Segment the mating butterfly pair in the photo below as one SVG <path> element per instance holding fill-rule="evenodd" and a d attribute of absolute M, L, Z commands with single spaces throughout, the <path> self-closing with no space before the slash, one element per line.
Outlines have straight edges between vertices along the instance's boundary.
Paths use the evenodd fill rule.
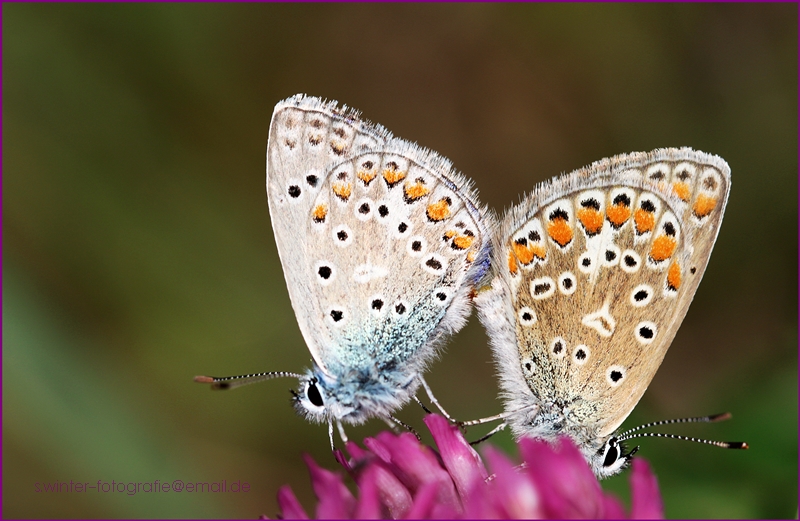
<path fill-rule="evenodd" d="M 273 114 L 267 152 L 267 193 L 273 228 L 293 308 L 314 363 L 304 374 L 275 372 L 221 378 L 197 376 L 196 380 L 223 389 L 283 376 L 299 378 L 295 409 L 312 421 L 328 423 L 332 447 L 334 423 L 346 440 L 342 423 L 359 424 L 374 416 L 403 426 L 392 414 L 424 388 L 433 404 L 439 405 L 422 375 L 446 337 L 465 325 L 473 298 L 481 320 L 489 333 L 505 400 L 505 413 L 461 425 L 503 420 L 492 433 L 508 425 L 516 435 L 553 439 L 562 434 L 573 438 L 598 476 L 610 476 L 625 467 L 635 450 L 625 454 L 620 442 L 633 437 L 655 434 L 614 433 L 640 399 L 659 366 L 687 310 L 705 270 L 722 218 L 730 187 L 730 169 L 722 158 L 685 148 L 616 156 L 540 185 L 496 223 L 467 180 L 442 156 L 391 135 L 385 128 L 360 119 L 358 112 L 315 98 L 298 95 L 278 103 Z M 719 415 L 677 421 L 715 421 L 728 416 Z M 720 446 L 741 447 L 745 444 L 711 442 Z"/>

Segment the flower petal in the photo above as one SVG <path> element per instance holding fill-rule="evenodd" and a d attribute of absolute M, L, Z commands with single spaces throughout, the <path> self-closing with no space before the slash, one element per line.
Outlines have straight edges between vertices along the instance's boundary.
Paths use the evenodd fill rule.
<path fill-rule="evenodd" d="M 492 491 L 493 495 L 492 501 L 496 502 L 496 508 L 503 518 L 523 519 L 542 518 L 544 513 L 540 492 L 527 469 L 520 469 L 501 453 L 492 447 L 487 447 L 484 453 L 493 473 L 493 477 L 488 484 Z"/>
<path fill-rule="evenodd" d="M 308 516 L 300 504 L 289 485 L 284 485 L 278 490 L 277 497 L 278 505 L 283 519 L 309 519 Z"/>
<path fill-rule="evenodd" d="M 363 440 L 364 445 L 374 454 L 378 457 L 385 462 L 391 462 L 391 454 L 387 447 L 379 440 L 373 437 L 368 437 Z M 385 435 L 382 439 L 386 440 Z"/>
<path fill-rule="evenodd" d="M 388 469 L 386 465 L 374 459 L 364 472 L 370 472 L 369 479 L 373 480 L 379 491 L 382 504 L 386 507 L 391 517 L 396 518 L 403 517 L 412 507 L 412 496 L 410 492 L 400 480 Z"/>
<path fill-rule="evenodd" d="M 545 511 L 548 517 L 561 518 L 603 518 L 603 496 L 599 483 L 577 447 L 569 438 L 561 437 L 554 447 L 546 442 L 527 438 L 521 439 L 519 445 L 527 467 L 541 495 Z"/>
<path fill-rule="evenodd" d="M 524 461 L 518 466 L 500 451 L 488 446 L 483 453 L 493 474 L 487 479 L 487 471 L 481 458 L 469 445 L 459 431 L 442 417 L 431 415 L 425 419 L 441 453 L 422 445 L 410 432 L 399 435 L 388 432 L 364 440 L 366 450 L 353 443 L 345 444 L 350 460 L 339 454 L 337 458 L 357 484 L 359 489 L 357 501 L 344 484 L 342 474 L 321 469 L 309 456 L 305 457 L 311 476 L 313 489 L 319 500 L 316 511 L 317 518 L 346 518 L 375 519 L 388 516 L 396 518 L 500 518 L 624 518 L 626 513 L 617 498 L 604 493 L 577 446 L 569 438 L 560 438 L 555 444 L 523 437 L 518 444 Z M 632 504 L 631 513 L 634 518 L 658 518 L 663 516 L 663 506 L 656 479 L 645 460 L 635 459 L 630 477 Z M 277 492 L 283 519 L 307 519 L 307 515 L 289 487 L 285 486 Z"/>
<path fill-rule="evenodd" d="M 404 517 L 407 519 L 425 519 L 429 518 L 437 497 L 439 485 L 436 481 L 426 484 L 419 488 L 414 498 L 413 504 Z"/>
<path fill-rule="evenodd" d="M 354 519 L 379 519 L 383 518 L 379 493 L 379 489 L 374 476 L 376 467 L 368 467 L 361 475 L 358 480 L 359 490 L 359 497 L 354 514 Z"/>
<path fill-rule="evenodd" d="M 361 448 L 355 443 L 349 440 L 346 445 L 347 452 L 349 453 L 354 462 L 358 462 L 358 463 L 371 457 L 370 452 Z"/>
<path fill-rule="evenodd" d="M 478 454 L 468 443 L 458 428 L 440 415 L 428 414 L 424 420 L 430 431 L 439 450 L 443 463 L 454 482 L 462 501 L 466 498 L 469 490 L 476 479 L 485 479 L 489 476 Z"/>
<path fill-rule="evenodd" d="M 340 475 L 319 467 L 309 455 L 304 455 L 305 462 L 309 468 L 314 491 L 319 500 L 316 513 L 316 518 L 329 519 L 342 519 L 351 517 L 355 504 L 355 499 L 344 484 Z"/>
<path fill-rule="evenodd" d="M 449 506 L 457 511 L 461 509 L 461 504 L 457 495 L 453 482 L 448 473 L 442 466 L 435 452 L 427 446 L 423 446 L 412 434 L 406 433 L 396 436 L 385 431 L 377 436 L 378 440 L 389 452 L 391 461 L 405 477 L 412 493 L 425 483 L 440 482 L 438 498 L 437 502 Z"/>
<path fill-rule="evenodd" d="M 624 519 L 629 518 L 621 503 L 614 497 L 609 494 L 605 494 L 603 498 L 603 518 L 608 519 Z"/>
<path fill-rule="evenodd" d="M 351 470 L 350 465 L 346 458 L 344 454 L 341 450 L 337 448 L 333 452 L 334 457 L 338 463 L 344 467 L 348 472 Z"/>
<path fill-rule="evenodd" d="M 636 519 L 664 519 L 663 503 L 660 494 L 656 477 L 652 472 L 648 463 L 644 460 L 640 458 L 634 458 L 630 478 L 632 502 L 631 509 L 631 518 Z"/>

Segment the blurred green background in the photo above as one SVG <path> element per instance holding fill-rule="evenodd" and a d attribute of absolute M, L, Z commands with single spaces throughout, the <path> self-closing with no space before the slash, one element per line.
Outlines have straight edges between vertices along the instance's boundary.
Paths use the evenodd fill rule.
<path fill-rule="evenodd" d="M 708 438 L 749 441 L 750 451 L 730 451 L 671 440 L 643 439 L 640 455 L 653 463 L 669 517 L 795 517 L 798 485 L 797 273 L 798 9 L 795 4 L 598 5 L 369 5 L 3 4 L 3 516 L 7 518 L 201 518 L 275 516 L 277 487 L 289 483 L 311 513 L 313 497 L 301 453 L 308 452 L 327 468 L 335 468 L 324 427 L 307 424 L 289 406 L 289 379 L 216 394 L 190 381 L 195 374 L 237 374 L 267 370 L 301 371 L 310 360 L 290 305 L 268 215 L 264 184 L 266 139 L 273 105 L 298 91 L 341 101 L 401 136 L 441 152 L 477 183 L 483 201 L 499 212 L 540 181 L 617 153 L 683 145 L 722 155 L 732 166 L 733 185 L 724 224 L 703 283 L 660 371 L 626 426 L 657 419 L 732 411 L 732 422 L 664 430 Z M 474 315 L 427 378 L 441 401 L 457 418 L 470 419 L 500 412 L 487 338 Z M 248 481 L 250 493 L 206 494 L 36 493 L 36 482 L 156 481 Z M 603 485 L 627 499 L 628 475 L 607 480 Z M 356 440 L 386 428 L 375 420 L 348 433 Z M 422 411 L 410 404 L 399 416 L 422 430 Z M 503 432 L 490 442 L 514 451 L 509 435 Z"/>

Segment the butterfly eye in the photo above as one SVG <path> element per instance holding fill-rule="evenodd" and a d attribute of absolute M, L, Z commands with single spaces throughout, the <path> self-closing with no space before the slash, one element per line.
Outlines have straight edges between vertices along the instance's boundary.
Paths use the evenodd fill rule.
<path fill-rule="evenodd" d="M 312 404 L 318 407 L 322 407 L 324 404 L 321 394 L 315 382 L 311 381 L 306 389 L 306 393 L 307 397 Z"/>
<path fill-rule="evenodd" d="M 608 467 L 615 463 L 619 457 L 619 449 L 615 442 L 609 442 L 609 447 L 604 459 L 603 466 Z"/>

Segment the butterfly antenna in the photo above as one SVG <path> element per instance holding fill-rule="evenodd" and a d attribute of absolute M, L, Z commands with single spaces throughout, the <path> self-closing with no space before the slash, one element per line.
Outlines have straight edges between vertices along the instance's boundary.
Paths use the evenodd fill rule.
<path fill-rule="evenodd" d="M 225 390 L 273 379 L 285 377 L 300 378 L 304 376 L 296 373 L 278 371 L 280 372 L 268 372 L 234 376 L 223 377 L 203 376 L 198 376 L 194 377 L 194 381 L 200 383 L 211 384 L 211 389 L 216 390 Z"/>
<path fill-rule="evenodd" d="M 617 436 L 617 441 L 622 442 L 631 439 L 646 437 L 659 437 L 683 440 L 712 445 L 729 449 L 749 449 L 747 442 L 727 442 L 701 439 L 679 435 L 662 433 L 642 433 L 634 434 L 635 432 L 643 429 L 661 425 L 680 423 L 707 423 L 723 421 L 732 418 L 730 413 L 719 414 L 699 417 L 685 418 L 666 420 L 648 423 L 628 430 Z"/>
<path fill-rule="evenodd" d="M 724 421 L 729 419 L 733 416 L 727 412 L 725 413 L 696 417 L 672 419 L 652 422 L 638 426 L 623 432 L 616 437 L 619 438 L 625 437 L 629 434 L 643 429 L 663 425 L 681 423 L 708 423 Z"/>
<path fill-rule="evenodd" d="M 618 442 L 622 442 L 631 439 L 645 437 L 662 437 L 707 444 L 729 449 L 748 449 L 749 447 L 746 442 L 726 442 L 701 439 L 672 434 L 658 433 L 640 433 L 622 438 L 618 438 Z"/>

